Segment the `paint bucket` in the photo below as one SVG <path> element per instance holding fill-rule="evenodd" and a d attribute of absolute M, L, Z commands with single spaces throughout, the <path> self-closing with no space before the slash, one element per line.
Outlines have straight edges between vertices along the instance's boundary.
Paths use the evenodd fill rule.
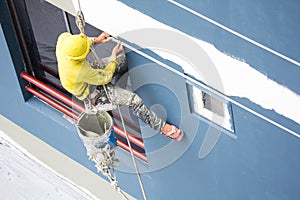
<path fill-rule="evenodd" d="M 86 147 L 91 145 L 97 148 L 101 147 L 101 146 L 109 141 L 109 138 L 113 130 L 113 122 L 112 118 L 109 114 L 108 112 L 99 111 L 96 113 L 83 113 L 80 117 L 77 123 L 77 130 L 80 137 L 83 141 Z"/>

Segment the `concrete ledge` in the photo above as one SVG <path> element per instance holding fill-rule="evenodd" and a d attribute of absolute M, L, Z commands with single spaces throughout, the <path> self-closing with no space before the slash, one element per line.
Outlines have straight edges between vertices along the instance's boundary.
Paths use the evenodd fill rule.
<path fill-rule="evenodd" d="M 115 200 L 122 199 L 121 195 L 115 191 L 112 187 L 108 182 L 78 163 L 68 157 L 55 149 L 46 143 L 34 136 L 25 130 L 6 118 L 0 114 L 0 128 L 8 137 L 25 150 L 24 154 L 29 154 L 39 162 L 43 164 L 47 167 L 53 170 L 59 176 L 64 179 L 80 187 L 85 189 L 91 193 L 95 198 L 103 200 L 109 200 L 113 199 Z M 130 199 L 134 199 L 134 198 L 126 194 Z"/>

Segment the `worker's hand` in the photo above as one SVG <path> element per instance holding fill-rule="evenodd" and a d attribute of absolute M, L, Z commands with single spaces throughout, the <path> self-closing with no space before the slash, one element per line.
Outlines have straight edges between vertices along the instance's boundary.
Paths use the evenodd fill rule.
<path fill-rule="evenodd" d="M 107 32 L 102 32 L 99 36 L 94 38 L 94 42 L 95 44 L 104 43 L 111 40 L 112 39 L 110 35 L 111 34 L 105 33 Z"/>
<path fill-rule="evenodd" d="M 112 51 L 112 56 L 117 56 L 122 50 L 123 52 L 123 47 L 120 41 L 118 44 L 117 42 L 117 44 Z"/>

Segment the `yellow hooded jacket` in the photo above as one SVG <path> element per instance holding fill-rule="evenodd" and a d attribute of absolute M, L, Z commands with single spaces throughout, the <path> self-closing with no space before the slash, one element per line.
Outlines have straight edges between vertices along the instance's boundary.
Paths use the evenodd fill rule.
<path fill-rule="evenodd" d="M 88 85 L 105 85 L 111 81 L 116 68 L 116 57 L 112 57 L 110 62 L 106 65 L 105 69 L 95 69 L 91 67 L 89 62 L 85 59 L 89 51 L 89 47 L 93 44 L 93 40 L 82 35 L 77 35 L 78 38 L 79 36 L 86 41 L 85 51 L 82 55 L 73 57 L 67 54 L 66 52 L 74 51 L 78 50 L 79 47 L 75 45 L 72 46 L 66 42 L 67 38 L 72 37 L 70 33 L 66 32 L 61 34 L 58 38 L 56 49 L 56 55 L 58 63 L 58 70 L 60 78 L 62 85 L 66 90 L 74 95 L 81 100 L 85 99 L 88 95 L 90 91 Z"/>

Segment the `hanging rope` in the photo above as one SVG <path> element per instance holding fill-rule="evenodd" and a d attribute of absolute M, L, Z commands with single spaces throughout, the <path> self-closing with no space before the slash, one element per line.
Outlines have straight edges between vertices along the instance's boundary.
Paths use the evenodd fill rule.
<path fill-rule="evenodd" d="M 117 105 L 118 110 L 121 120 L 124 132 L 125 132 L 126 138 L 130 151 L 130 152 L 134 166 L 142 192 L 144 199 L 144 200 L 148 200 L 146 195 L 141 177 L 132 148 L 129 138 L 129 136 L 126 130 L 125 124 L 122 113 L 121 113 L 119 105 Z M 115 173 L 112 174 L 109 169 L 109 166 L 112 166 L 113 173 L 114 171 L 114 164 L 108 166 L 107 164 L 101 165 L 96 165 L 97 169 L 99 168 L 102 173 L 109 178 L 109 179 L 111 183 L 114 187 L 114 189 L 120 193 L 124 199 L 128 199 L 128 198 L 122 191 L 119 187 L 118 184 Z M 84 30 L 85 24 L 84 16 L 81 8 L 80 1 L 81 0 L 78 0 L 79 11 L 77 12 L 76 19 L 76 24 L 81 33 L 85 34 Z M 104 149 L 100 149 L 98 150 L 102 153 L 100 154 L 106 156 L 108 160 L 111 158 L 111 150 L 107 145 L 109 144 L 107 144 Z M 96 61 L 98 65 L 102 66 L 102 63 L 97 55 L 93 46 L 91 46 L 92 59 L 93 57 L 94 61 Z M 105 85 L 103 85 L 104 90 L 110 102 L 113 103 L 111 100 L 110 96 L 107 91 L 107 89 Z M 97 160 L 94 155 L 90 158 L 96 161 Z M 109 160 L 113 163 L 114 161 Z"/>
<path fill-rule="evenodd" d="M 129 142 L 129 137 L 127 132 L 126 129 L 123 117 L 121 114 L 120 108 L 118 104 L 117 109 L 118 107 L 118 112 L 119 112 L 122 124 L 126 137 L 127 142 L 130 150 L 131 155 L 134 165 L 138 179 L 142 192 L 144 199 L 145 200 L 147 200 L 147 198 L 144 188 L 142 180 L 140 174 L 137 163 L 136 164 L 135 156 L 134 156 L 130 141 Z"/>
<path fill-rule="evenodd" d="M 83 13 L 81 8 L 80 1 L 78 0 L 79 11 L 77 11 L 76 17 L 75 21 L 77 26 L 81 33 L 85 34 L 84 28 L 85 26 L 85 21 Z"/>
<path fill-rule="evenodd" d="M 119 113 L 123 129 L 125 133 L 128 146 L 129 146 L 131 156 L 134 166 L 138 179 L 139 183 L 143 196 L 144 200 L 147 200 L 147 197 L 144 188 L 143 184 L 138 167 L 132 148 L 128 133 L 126 130 L 126 128 L 122 113 L 121 114 L 120 106 L 118 105 L 116 105 Z M 99 58 L 95 52 L 94 48 L 92 47 L 90 48 L 94 49 L 91 51 L 93 55 L 92 57 L 96 58 L 96 62 L 100 63 L 100 59 Z M 105 85 L 103 85 L 104 90 L 106 95 L 107 96 L 109 101 L 113 104 L 113 103 Z"/>

